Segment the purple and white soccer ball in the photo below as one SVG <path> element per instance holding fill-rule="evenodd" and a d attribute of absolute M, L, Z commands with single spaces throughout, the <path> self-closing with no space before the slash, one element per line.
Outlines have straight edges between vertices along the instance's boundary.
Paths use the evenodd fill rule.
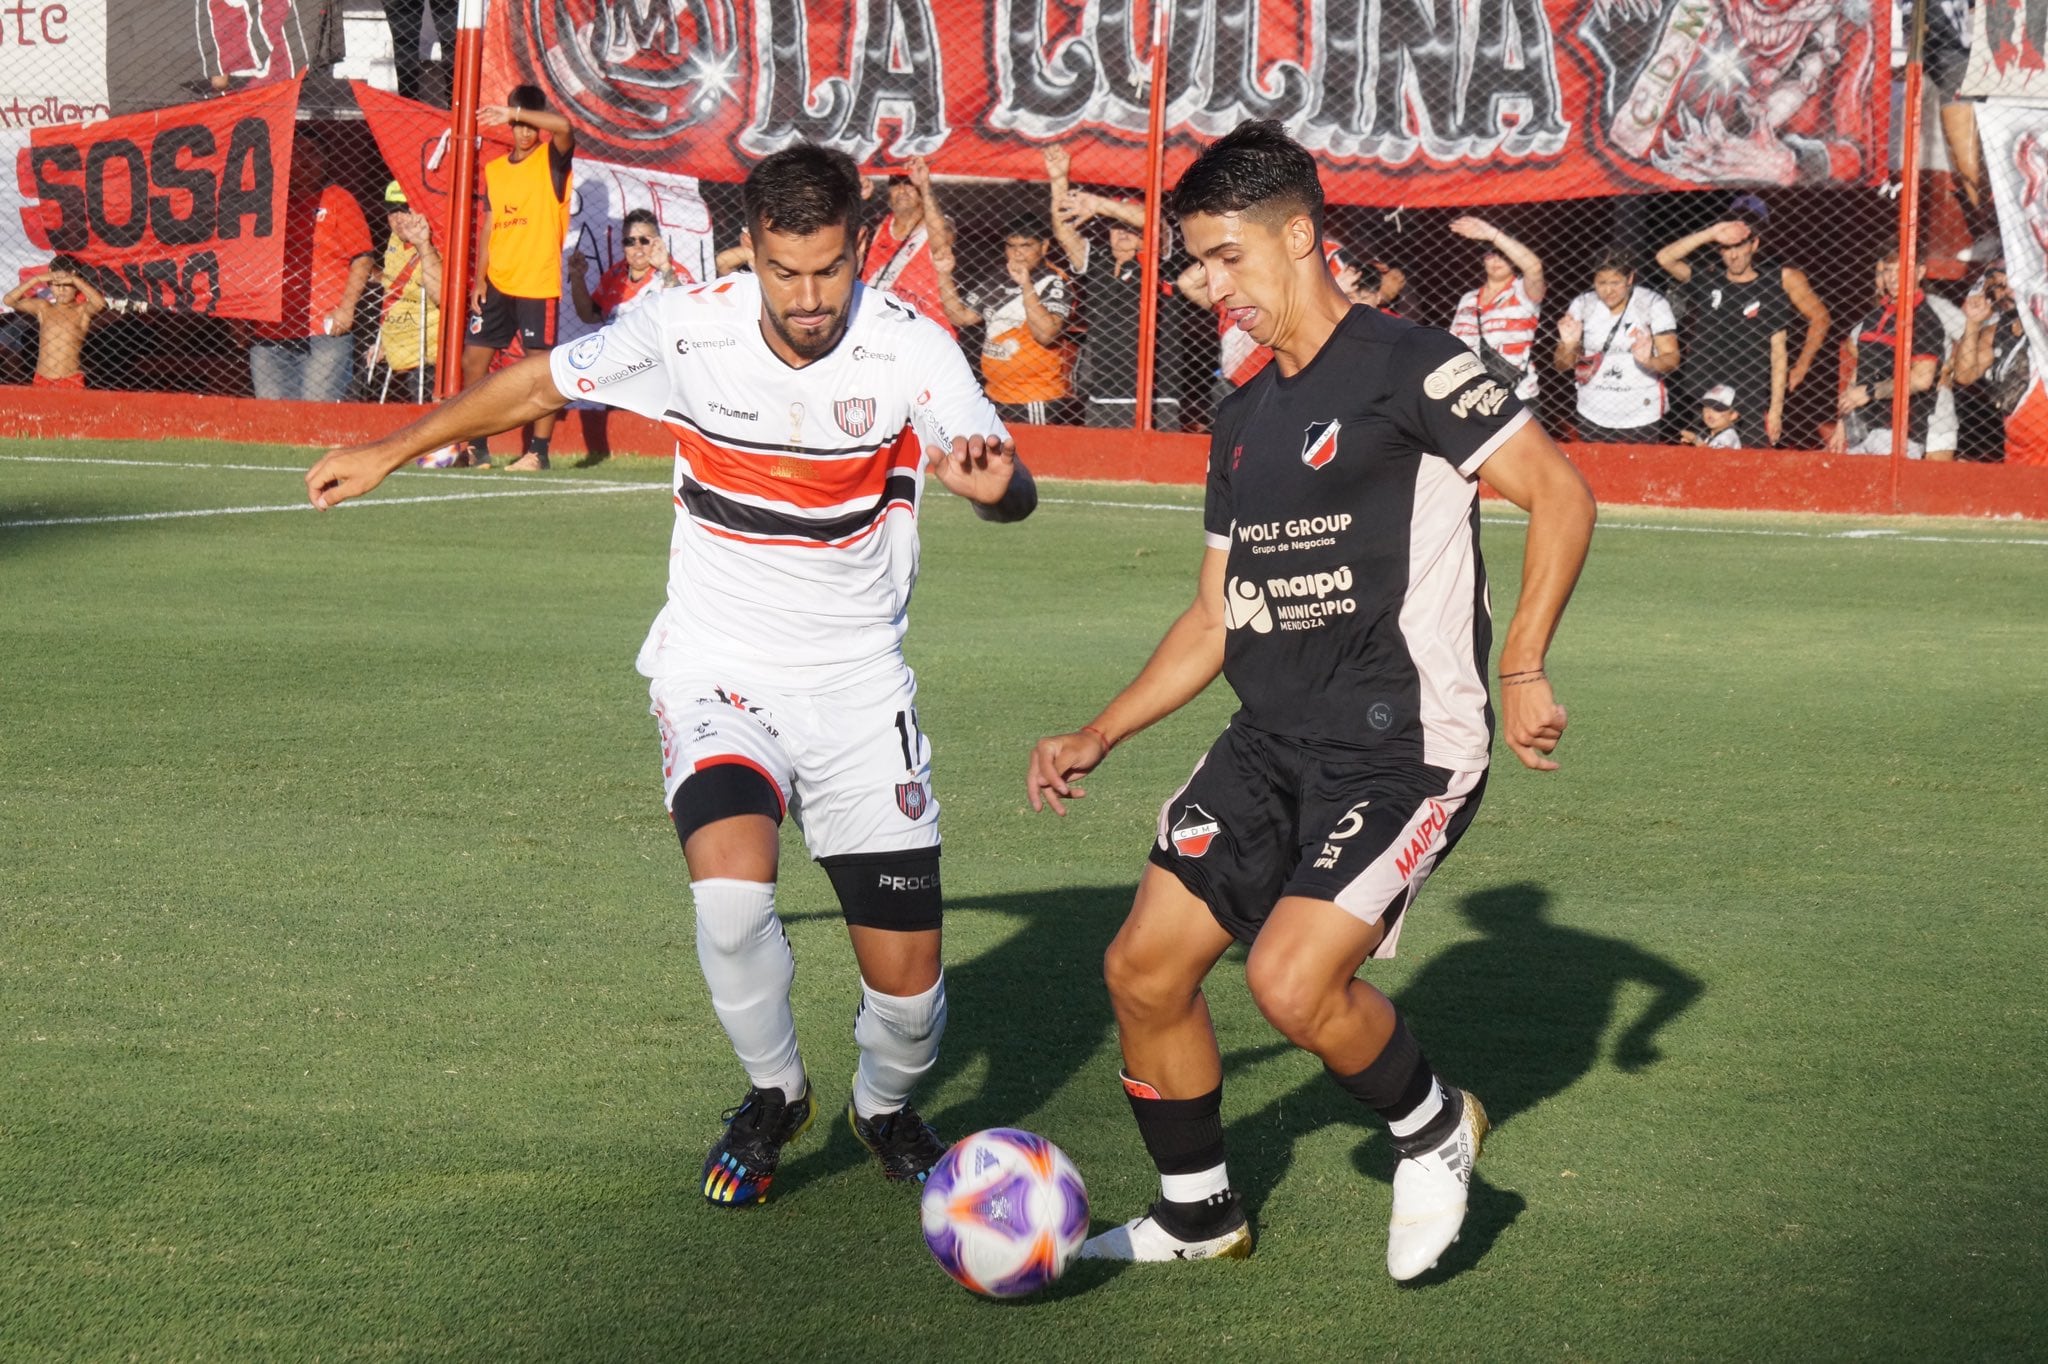
<path fill-rule="evenodd" d="M 960 1284 L 987 1297 L 1008 1298 L 1036 1292 L 1058 1278 L 1085 1240 L 1090 1217 L 1085 1186 L 1073 1162 L 1058 1147 L 1035 1133 L 1000 1127 L 975 1133 L 956 1143 L 929 1172 L 922 1197 L 922 1223 L 926 1241 L 941 1267 Z"/>

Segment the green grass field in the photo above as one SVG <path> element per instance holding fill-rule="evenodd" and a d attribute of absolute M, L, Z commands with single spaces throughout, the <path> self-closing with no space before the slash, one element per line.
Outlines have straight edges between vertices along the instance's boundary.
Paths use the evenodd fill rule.
<path fill-rule="evenodd" d="M 788 1158 L 771 1204 L 735 1214 L 706 1208 L 694 1186 L 720 1113 L 744 1088 L 699 981 L 680 856 L 659 803 L 658 748 L 631 657 L 659 600 L 672 509 L 653 461 L 548 476 L 419 472 L 328 516 L 298 510 L 303 450 L 0 442 L 0 1360 L 773 1360 L 1814 1359 L 2039 1357 L 2048 1323 L 2048 1174 L 2041 678 L 2048 672 L 2048 534 L 2034 526 L 1714 517 L 1610 508 L 1551 662 L 1573 722 L 1552 776 L 1502 760 L 1476 826 L 1416 907 L 1396 962 L 1372 966 L 1445 1073 L 1482 1095 L 1496 1119 L 1464 1238 L 1436 1276 L 1398 1288 L 1382 1267 L 1391 1150 L 1309 1058 L 1279 1045 L 1248 1000 L 1235 953 L 1213 978 L 1234 1176 L 1256 1206 L 1260 1250 L 1245 1264 L 1074 1270 L 1043 1298 L 997 1305 L 952 1286 L 923 1250 L 911 1194 L 882 1182 L 841 1124 L 822 1120 Z M 1098 957 L 1127 907 L 1156 810 L 1231 710 L 1221 688 L 1115 754 L 1065 823 L 1027 812 L 1021 774 L 1033 738 L 1078 724 L 1136 668 L 1190 591 L 1200 543 L 1193 490 L 1055 484 L 1027 524 L 992 528 L 935 494 L 909 645 L 945 808 L 951 1029 L 921 1106 L 947 1132 L 1021 1124 L 1059 1141 L 1088 1178 L 1098 1226 L 1135 1214 L 1156 1190 L 1121 1093 Z M 856 979 L 828 885 L 790 840 L 781 899 L 798 956 L 798 1028 L 828 1116 L 850 1083 Z M 1499 617 L 1513 605 L 1521 526 L 1490 512 L 1486 538 Z"/>

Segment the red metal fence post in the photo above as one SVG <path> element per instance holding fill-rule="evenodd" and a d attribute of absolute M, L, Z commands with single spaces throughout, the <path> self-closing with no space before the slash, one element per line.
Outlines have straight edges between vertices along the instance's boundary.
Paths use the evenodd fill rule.
<path fill-rule="evenodd" d="M 1891 399 L 1892 445 L 1890 475 L 1890 507 L 1894 513 L 1900 511 L 1902 471 L 1908 444 L 1915 301 L 1918 292 L 1917 261 L 1920 198 L 1919 171 L 1922 130 L 1922 62 L 1925 42 L 1926 4 L 1915 4 L 1902 111 L 1901 176 L 1898 253 L 1898 278 L 1894 301 L 1893 388 Z M 1858 376 L 1867 389 L 1874 376 Z"/>
<path fill-rule="evenodd" d="M 1144 250 L 1141 255 L 1141 287 L 1136 388 L 1136 430 L 1144 434 L 1153 431 L 1153 406 L 1160 294 L 1160 272 L 1163 261 L 1160 226 L 1164 214 L 1163 195 L 1167 53 L 1170 19 L 1170 0 L 1155 0 L 1147 145 L 1147 176 Z"/>
<path fill-rule="evenodd" d="M 477 126 L 482 60 L 482 32 L 487 0 L 460 0 L 453 58 L 451 190 L 442 291 L 441 331 L 436 382 L 437 397 L 449 397 L 459 390 L 474 256 Z"/>

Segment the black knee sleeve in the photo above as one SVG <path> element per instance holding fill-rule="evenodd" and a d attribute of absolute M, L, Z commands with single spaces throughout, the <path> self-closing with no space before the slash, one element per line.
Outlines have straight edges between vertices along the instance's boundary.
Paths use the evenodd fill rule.
<path fill-rule="evenodd" d="M 756 814 L 767 816 L 779 825 L 785 814 L 779 787 L 759 770 L 746 764 L 729 762 L 711 765 L 693 773 L 679 786 L 671 806 L 671 814 L 679 839 L 685 846 L 695 831 L 717 820 L 740 815 Z"/>
<path fill-rule="evenodd" d="M 939 870 L 939 850 L 935 849 L 839 856 L 819 860 L 836 890 L 847 924 L 898 931 L 920 931 L 940 928 L 943 917 Z"/>

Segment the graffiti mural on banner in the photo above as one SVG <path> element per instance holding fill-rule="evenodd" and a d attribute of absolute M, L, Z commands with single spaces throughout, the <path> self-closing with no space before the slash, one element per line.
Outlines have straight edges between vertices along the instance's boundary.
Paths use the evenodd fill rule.
<path fill-rule="evenodd" d="M 2048 0 L 1978 0 L 1970 12 L 1971 41 L 1968 65 L 1960 93 L 1970 97 L 2048 99 Z"/>
<path fill-rule="evenodd" d="M 0 129 L 23 128 L 87 121 L 108 116 L 106 5 L 87 0 L 16 0 L 0 11 Z"/>
<path fill-rule="evenodd" d="M 19 212 L 22 235 L 0 235 L 0 249 L 26 252 L 26 259 L 0 260 L 0 268 L 15 277 L 61 252 L 79 257 L 95 285 L 109 297 L 143 301 L 152 309 L 258 320 L 278 319 L 284 216 L 298 88 L 295 82 L 194 104 L 85 124 L 32 129 L 14 148 L 17 181 L 25 201 Z"/>
<path fill-rule="evenodd" d="M 1256 0 L 1175 0 L 1168 66 L 1169 178 L 1208 140 L 1250 117 L 1276 117 L 1319 156 L 1332 200 L 1427 206 L 1551 199 L 1708 184 L 1875 183 L 1882 176 L 1889 103 L 1876 97 L 1888 11 L 1868 0 L 1312 0 L 1297 8 Z M 1149 2 L 1000 0 L 981 6 L 937 0 L 512 0 L 492 7 L 486 25 L 485 97 L 533 80 L 576 125 L 582 146 L 612 158 L 733 181 L 754 158 L 805 137 L 842 148 L 864 163 L 926 155 L 938 171 L 1042 179 L 1042 145 L 1068 146 L 1079 182 L 1142 185 L 1149 91 Z"/>

